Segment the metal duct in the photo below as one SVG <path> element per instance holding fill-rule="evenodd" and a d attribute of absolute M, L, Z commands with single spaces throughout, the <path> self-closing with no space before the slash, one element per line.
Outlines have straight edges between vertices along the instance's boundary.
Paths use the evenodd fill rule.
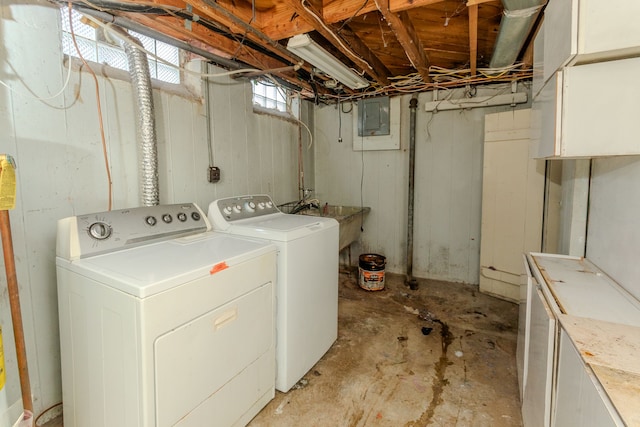
<path fill-rule="evenodd" d="M 499 31 L 490 64 L 490 68 L 503 68 L 514 64 L 538 16 L 542 9 L 546 4 L 548 0 L 502 0 L 504 9 Z"/>
<path fill-rule="evenodd" d="M 137 127 L 139 170 L 140 200 L 143 206 L 154 206 L 159 204 L 158 170 L 157 142 L 151 80 L 146 52 L 139 48 L 142 44 L 139 40 L 123 31 L 119 31 L 121 43 L 127 56 L 135 104 Z"/>

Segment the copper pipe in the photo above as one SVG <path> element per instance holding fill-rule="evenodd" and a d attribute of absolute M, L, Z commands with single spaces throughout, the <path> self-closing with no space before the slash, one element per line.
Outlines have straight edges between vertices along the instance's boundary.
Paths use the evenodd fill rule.
<path fill-rule="evenodd" d="M 22 395 L 22 400 L 24 411 L 29 411 L 33 414 L 33 406 L 31 392 L 23 327 L 19 297 L 19 290 L 17 280 L 9 214 L 7 210 L 0 210 L 0 233 L 2 242 L 7 283 L 9 297 L 16 351 L 18 369 Z"/>

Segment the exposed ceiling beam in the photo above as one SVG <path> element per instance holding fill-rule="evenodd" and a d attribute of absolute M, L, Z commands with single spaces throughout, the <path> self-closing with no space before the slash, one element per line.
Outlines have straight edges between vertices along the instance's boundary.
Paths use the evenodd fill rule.
<path fill-rule="evenodd" d="M 245 22 L 218 4 L 213 0 L 189 0 L 188 3 L 200 10 L 208 17 L 224 25 L 234 32 L 248 38 L 261 44 L 267 49 L 288 60 L 294 65 L 298 59 L 294 56 L 281 45 L 253 26 Z"/>
<path fill-rule="evenodd" d="M 323 8 L 323 17 L 327 23 L 336 23 L 377 10 L 373 0 L 338 0 L 334 1 L 326 2 Z"/>
<path fill-rule="evenodd" d="M 314 29 L 313 25 L 302 19 L 297 19 L 291 10 L 289 2 L 278 3 L 268 14 L 262 14 L 259 23 L 262 30 L 272 38 L 278 40 L 291 37 L 296 34 L 306 33 Z M 322 18 L 326 24 L 335 24 L 378 10 L 374 0 L 336 0 L 325 3 L 322 9 Z M 397 12 L 440 3 L 445 0 L 389 0 L 389 10 Z"/>
<path fill-rule="evenodd" d="M 192 24 L 190 29 L 186 28 L 182 19 L 169 16 L 156 16 L 141 14 L 130 14 L 126 13 L 121 15 L 148 27 L 164 33 L 174 38 L 196 45 L 218 55 L 231 59 L 237 59 L 250 65 L 257 68 L 266 69 L 278 68 L 287 65 L 285 62 L 271 57 L 257 51 L 251 50 L 247 47 L 220 34 L 214 32 L 196 23 Z"/>
<path fill-rule="evenodd" d="M 380 84 L 387 85 L 389 72 L 368 48 L 354 35 L 350 39 L 354 44 L 351 45 L 328 24 L 322 19 L 322 12 L 318 10 L 312 5 L 305 0 L 285 0 L 286 3 L 303 19 L 309 23 L 328 41 L 358 67 Z M 373 64 L 362 58 L 374 58 L 377 60 Z"/>
<path fill-rule="evenodd" d="M 534 42 L 537 35 L 541 28 L 544 18 L 544 14 L 540 14 L 538 18 L 534 28 L 527 41 L 525 45 L 524 50 L 522 61 L 525 69 L 532 69 L 534 64 Z"/>
<path fill-rule="evenodd" d="M 475 4 L 468 7 L 469 25 L 470 66 L 470 72 L 471 76 L 475 76 L 477 71 L 477 55 L 478 33 L 478 6 L 479 5 Z"/>
<path fill-rule="evenodd" d="M 340 30 L 340 34 L 353 50 L 361 56 L 373 69 L 376 76 L 372 76 L 377 82 L 384 85 L 388 85 L 390 83 L 388 78 L 392 74 L 382 62 L 351 29 L 348 25 Z"/>
<path fill-rule="evenodd" d="M 237 42 L 197 24 L 193 24 L 190 29 L 185 28 L 183 20 L 174 17 L 124 13 L 120 15 L 155 30 L 161 30 L 165 34 L 171 37 L 208 51 L 216 55 L 231 59 L 236 59 L 259 69 L 265 70 L 281 68 L 286 64 L 279 60 L 241 45 Z M 277 72 L 273 74 L 309 91 L 313 90 L 308 83 L 299 80 L 295 72 Z"/>
<path fill-rule="evenodd" d="M 445 0 L 389 0 L 389 9 L 393 12 L 398 12 L 413 9 L 417 7 L 429 6 L 435 4 L 443 2 Z"/>
<path fill-rule="evenodd" d="M 429 70 L 429 63 L 422 44 L 416 34 L 415 29 L 406 11 L 395 13 L 389 9 L 389 0 L 375 0 L 376 6 L 402 46 L 406 54 L 412 65 L 420 75 L 425 83 L 430 83 Z"/>
<path fill-rule="evenodd" d="M 496 2 L 496 0 L 467 0 L 466 4 L 468 8 L 469 7 L 475 5 L 477 5 L 490 2 Z"/>

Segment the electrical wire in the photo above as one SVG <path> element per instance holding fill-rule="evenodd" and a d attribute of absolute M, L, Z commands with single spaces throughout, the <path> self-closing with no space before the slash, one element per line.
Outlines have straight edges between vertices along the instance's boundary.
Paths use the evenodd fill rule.
<path fill-rule="evenodd" d="M 302 0 L 301 3 L 302 7 L 324 28 L 329 32 L 340 46 L 354 58 L 356 58 L 360 61 L 366 65 L 369 70 L 373 71 L 373 67 L 366 61 L 358 55 L 354 53 L 350 47 L 346 46 L 342 39 L 334 34 L 334 31 L 326 25 L 323 19 L 314 13 L 306 4 L 308 0 Z"/>
<path fill-rule="evenodd" d="M 359 13 L 364 7 L 368 4 L 369 0 L 365 0 L 361 6 L 348 18 L 344 21 L 343 22 L 336 32 L 337 33 L 339 34 L 345 26 L 349 24 Z"/>
<path fill-rule="evenodd" d="M 72 40 L 79 57 L 88 69 L 94 80 L 95 86 L 97 108 L 102 146 L 104 161 L 107 175 L 108 187 L 108 211 L 112 211 L 112 181 L 107 149 L 101 106 L 101 101 L 98 78 L 83 56 L 78 45 L 73 27 L 72 10 L 72 3 L 68 1 L 68 9 L 70 29 Z"/>
<path fill-rule="evenodd" d="M 307 148 L 310 149 L 313 144 L 313 135 L 308 126 L 304 122 L 300 120 L 295 116 L 291 110 L 291 106 L 288 102 L 287 108 L 289 115 L 289 119 L 290 119 L 304 127 L 307 132 L 309 136 L 309 142 Z M 286 95 L 286 91 L 278 81 L 274 77 L 269 74 L 266 74 L 263 79 L 259 79 L 264 83 L 264 79 L 266 79 L 272 83 L 278 90 L 280 90 L 283 95 Z M 287 98 L 286 96 L 283 97 Z"/>
<path fill-rule="evenodd" d="M 44 410 L 35 418 L 34 422 L 34 426 L 36 427 L 40 427 L 38 424 L 39 421 L 41 417 L 49 411 L 63 404 L 63 402 L 59 402 L 50 406 Z"/>
<path fill-rule="evenodd" d="M 343 101 L 375 96 L 412 93 L 448 87 L 453 87 L 471 84 L 475 85 L 489 83 L 517 81 L 531 78 L 531 70 L 524 68 L 524 64 L 518 63 L 501 69 L 483 68 L 477 68 L 477 76 L 471 76 L 470 69 L 466 68 L 456 69 L 446 69 L 434 66 L 429 68 L 429 75 L 433 81 L 426 84 L 418 73 L 401 76 L 389 77 L 391 83 L 384 86 L 374 83 L 367 89 L 351 94 L 342 93 L 315 95 L 304 89 L 300 90 L 289 89 L 290 92 L 296 92 L 303 98 L 313 97 L 324 102 L 334 100 Z M 262 70 L 255 68 L 248 68 L 206 75 L 183 67 L 176 67 L 183 72 L 204 77 L 222 77 L 248 73 L 274 73 L 286 71 L 282 68 Z M 322 25 L 328 30 L 332 30 L 306 5 L 307 0 L 302 0 L 302 6 Z M 93 17 L 85 15 L 89 19 L 108 30 L 111 23 L 104 23 Z M 159 62 L 168 64 L 165 60 L 146 50 L 144 51 Z M 339 37 L 335 40 L 348 52 L 352 52 Z M 299 64 L 293 68 L 293 70 L 299 69 Z M 257 62 L 257 58 L 248 50 Z M 366 0 L 361 7 L 366 7 Z M 174 68 L 176 64 L 169 64 Z"/>
<path fill-rule="evenodd" d="M 25 98 L 32 99 L 40 101 L 45 101 L 50 100 L 56 98 L 62 94 L 63 94 L 69 83 L 71 74 L 71 68 L 70 63 L 67 69 L 67 73 L 64 84 L 60 90 L 53 95 L 46 97 L 41 97 L 35 96 L 31 94 L 24 93 L 14 89 L 8 84 L 1 80 L 0 81 L 0 85 L 4 86 L 10 91 L 15 94 Z"/>
<path fill-rule="evenodd" d="M 257 68 L 245 68 L 236 70 L 232 70 L 218 73 L 203 73 L 179 66 L 169 62 L 146 49 L 140 44 L 136 44 L 136 47 L 159 62 L 166 65 L 176 68 L 183 72 L 202 77 L 207 77 L 214 78 L 231 76 L 237 74 L 241 74 L 253 72 L 267 73 L 274 72 L 282 72 L 283 68 L 262 70 Z M 92 16 L 80 13 L 89 20 L 107 31 L 110 35 L 121 38 L 117 31 L 112 28 L 113 24 L 104 22 Z M 294 70 L 300 68 L 299 64 L 292 66 Z"/>

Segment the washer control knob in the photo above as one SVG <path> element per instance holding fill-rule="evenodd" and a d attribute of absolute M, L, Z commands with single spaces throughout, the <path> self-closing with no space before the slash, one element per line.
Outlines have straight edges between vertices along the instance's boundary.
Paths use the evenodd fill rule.
<path fill-rule="evenodd" d="M 90 225 L 88 229 L 89 235 L 93 238 L 97 240 L 104 240 L 110 237 L 111 233 L 112 233 L 112 229 L 110 225 L 104 222 L 99 221 L 94 223 Z"/>
<path fill-rule="evenodd" d="M 245 204 L 247 205 L 245 205 L 248 211 L 251 212 L 255 211 L 256 207 L 256 204 L 252 201 L 250 201 Z"/>
<path fill-rule="evenodd" d="M 177 219 L 181 222 L 185 222 L 187 219 L 187 215 L 183 212 L 181 212 L 177 214 Z"/>
<path fill-rule="evenodd" d="M 145 219 L 145 223 L 150 226 L 155 226 L 157 223 L 157 219 L 153 216 L 147 216 Z"/>
<path fill-rule="evenodd" d="M 273 202 L 270 200 L 266 202 L 266 207 L 270 209 L 271 208 L 273 207 Z"/>
<path fill-rule="evenodd" d="M 229 215 L 232 213 L 232 208 L 230 206 L 226 206 L 225 208 L 224 206 L 223 212 L 224 214 Z"/>
<path fill-rule="evenodd" d="M 265 202 L 260 201 L 262 202 L 258 202 L 257 207 L 261 210 L 265 208 Z"/>
<path fill-rule="evenodd" d="M 200 213 L 196 212 L 192 212 L 191 216 L 194 221 L 200 221 L 201 217 Z"/>
<path fill-rule="evenodd" d="M 242 206 L 240 204 L 236 204 L 233 208 L 234 212 L 239 213 L 242 211 Z"/>
<path fill-rule="evenodd" d="M 162 220 L 166 223 L 168 224 L 172 222 L 173 219 L 171 215 L 169 214 L 163 214 L 162 216 Z"/>

